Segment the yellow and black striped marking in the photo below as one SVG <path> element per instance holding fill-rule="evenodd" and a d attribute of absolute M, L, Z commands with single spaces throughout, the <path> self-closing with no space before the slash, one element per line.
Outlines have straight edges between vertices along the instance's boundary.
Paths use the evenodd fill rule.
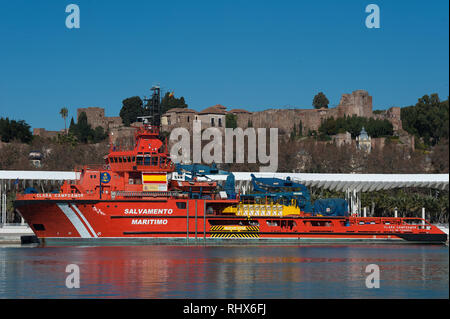
<path fill-rule="evenodd" d="M 211 226 L 210 229 L 212 231 L 222 231 L 224 226 Z"/>
<path fill-rule="evenodd" d="M 242 233 L 244 232 L 238 233 L 233 233 L 229 232 L 231 233 L 215 233 L 211 234 L 211 237 L 214 238 L 258 238 L 260 237 L 259 233 Z"/>
<path fill-rule="evenodd" d="M 211 237 L 218 238 L 230 238 L 234 237 L 239 238 L 260 238 L 259 230 L 259 226 L 251 226 L 229 225 L 223 225 L 217 226 L 211 226 L 210 231 L 215 232 L 211 234 Z"/>
<path fill-rule="evenodd" d="M 210 231 L 232 232 L 245 232 L 249 231 L 256 232 L 254 231 L 259 232 L 259 226 L 249 226 L 231 225 L 216 225 L 210 227 Z"/>

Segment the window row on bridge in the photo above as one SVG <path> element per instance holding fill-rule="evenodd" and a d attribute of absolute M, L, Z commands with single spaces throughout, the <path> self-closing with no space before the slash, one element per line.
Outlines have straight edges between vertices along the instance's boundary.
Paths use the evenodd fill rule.
<path fill-rule="evenodd" d="M 137 165 L 150 166 L 156 166 L 165 164 L 169 164 L 169 159 L 165 157 L 155 156 L 136 156 L 138 157 L 132 156 L 117 156 L 113 157 L 109 157 L 110 163 L 136 163 Z"/>

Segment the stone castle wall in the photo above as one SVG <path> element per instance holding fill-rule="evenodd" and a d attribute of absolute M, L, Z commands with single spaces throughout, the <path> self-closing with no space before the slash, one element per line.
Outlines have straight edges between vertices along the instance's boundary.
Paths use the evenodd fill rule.
<path fill-rule="evenodd" d="M 87 117 L 88 123 L 94 129 L 99 126 L 103 127 L 105 131 L 109 130 L 123 126 L 121 117 L 105 117 L 105 108 L 95 107 L 90 107 L 86 108 L 77 108 L 77 122 L 82 112 L 85 112 Z"/>
<path fill-rule="evenodd" d="M 354 116 L 382 119 L 388 119 L 393 125 L 394 131 L 398 131 L 402 129 L 400 111 L 400 107 L 393 107 L 379 114 L 373 114 L 372 96 L 369 95 L 367 91 L 362 90 L 358 90 L 350 94 L 343 94 L 338 106 L 334 108 L 308 109 L 272 109 L 246 114 L 237 114 L 238 127 L 246 128 L 250 120 L 254 127 L 268 128 L 269 127 L 277 127 L 287 132 L 291 132 L 295 124 L 297 131 L 301 120 L 303 131 L 303 135 L 307 134 L 309 130 L 314 131 L 318 130 L 323 120 L 333 117 L 334 119 L 346 116 Z"/>
<path fill-rule="evenodd" d="M 59 135 L 57 134 L 63 134 L 64 132 L 64 130 L 60 131 L 48 131 L 44 128 L 34 128 L 33 131 L 33 135 L 35 136 L 39 136 L 43 138 L 55 138 Z"/>
<path fill-rule="evenodd" d="M 303 129 L 302 133 L 307 134 L 308 130 L 318 130 L 321 124 L 322 120 L 332 117 L 338 117 L 337 109 L 313 109 L 309 110 L 299 109 L 272 109 L 253 113 L 242 120 L 238 117 L 238 125 L 240 126 L 247 127 L 249 119 L 255 128 L 274 128 L 276 127 L 290 133 L 296 125 L 297 130 L 301 121 Z"/>
<path fill-rule="evenodd" d="M 399 107 L 392 107 L 380 114 L 374 114 L 373 117 L 377 119 L 386 119 L 390 121 L 392 123 L 394 131 L 398 131 L 402 130 L 401 113 L 401 108 Z"/>
<path fill-rule="evenodd" d="M 305 135 L 310 131 L 317 131 L 324 120 L 332 117 L 336 118 L 353 115 L 367 118 L 386 119 L 393 123 L 394 132 L 402 131 L 400 107 L 393 107 L 380 113 L 374 114 L 373 111 L 372 98 L 367 91 L 361 90 L 357 90 L 349 94 L 343 94 L 338 106 L 334 108 L 308 109 L 270 109 L 258 112 L 249 113 L 241 112 L 236 113 L 238 127 L 247 128 L 251 122 L 251 127 L 258 128 L 279 128 L 279 134 L 290 134 L 295 124 L 297 132 L 301 121 L 302 124 L 302 134 Z M 93 128 L 100 126 L 107 130 L 115 132 L 117 137 L 122 136 L 126 138 L 131 136 L 131 130 L 124 129 L 121 118 L 119 117 L 106 117 L 104 108 L 96 107 L 89 107 L 77 109 L 77 121 L 81 112 L 85 112 L 87 116 L 88 122 Z M 185 109 L 178 112 L 181 114 L 172 114 L 166 113 L 161 120 L 163 124 L 162 131 L 169 131 L 176 127 L 184 127 L 190 130 L 192 127 L 192 120 L 196 116 L 202 119 L 202 128 L 211 127 L 210 118 L 211 114 L 205 114 L 201 115 L 194 111 Z M 222 128 L 225 127 L 225 115 L 221 115 L 222 123 Z M 169 120 L 169 114 L 171 122 L 170 125 L 164 122 Z M 218 127 L 217 122 L 214 126 Z"/>

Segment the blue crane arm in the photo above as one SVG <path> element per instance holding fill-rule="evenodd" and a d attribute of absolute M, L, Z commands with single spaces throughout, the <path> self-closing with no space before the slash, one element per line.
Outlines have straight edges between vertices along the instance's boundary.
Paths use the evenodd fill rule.
<path fill-rule="evenodd" d="M 311 203 L 311 199 L 309 191 L 305 185 L 291 181 L 291 180 L 288 176 L 286 180 L 277 178 L 258 178 L 251 174 L 252 180 L 251 179 L 254 191 L 259 193 L 252 194 L 247 196 L 259 198 L 267 197 L 276 200 L 284 199 L 285 201 L 289 202 L 293 199 L 295 199 L 298 207 L 305 212 L 314 212 Z"/>

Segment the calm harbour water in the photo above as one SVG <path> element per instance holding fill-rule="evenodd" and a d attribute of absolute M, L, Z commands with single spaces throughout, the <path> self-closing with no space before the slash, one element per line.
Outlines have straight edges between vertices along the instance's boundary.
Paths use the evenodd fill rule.
<path fill-rule="evenodd" d="M 240 298 L 434 298 L 449 298 L 449 251 L 447 246 L 407 245 L 366 245 L 241 246 L 169 246 L 159 245 L 137 246 L 62 246 L 56 247 L 0 246 L 0 298 Z M 368 264 L 377 264 L 380 268 L 380 289 L 368 289 L 365 285 L 366 276 L 365 269 Z M 66 289 L 65 280 L 68 275 L 65 271 L 67 264 L 77 264 L 80 269 L 80 289 Z"/>

